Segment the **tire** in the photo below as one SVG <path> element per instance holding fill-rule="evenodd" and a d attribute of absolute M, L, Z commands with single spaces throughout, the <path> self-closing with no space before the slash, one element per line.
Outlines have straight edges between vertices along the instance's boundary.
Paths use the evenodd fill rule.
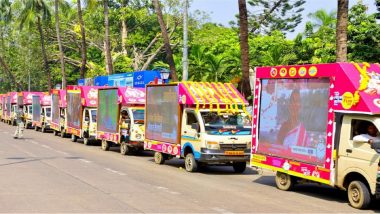
<path fill-rule="evenodd" d="M 54 136 L 57 136 L 58 134 L 58 133 L 55 129 L 53 132 Z"/>
<path fill-rule="evenodd" d="M 86 146 L 91 144 L 90 140 L 88 139 L 90 138 L 85 138 L 87 137 L 83 138 L 83 144 L 86 145 Z"/>
<path fill-rule="evenodd" d="M 369 192 L 368 188 L 363 182 L 359 181 L 351 181 L 348 187 L 348 188 L 347 192 L 350 205 L 355 208 L 360 209 L 366 209 L 369 205 L 371 201 L 371 196 Z"/>
<path fill-rule="evenodd" d="M 155 152 L 154 155 L 154 159 L 155 163 L 160 165 L 164 163 L 165 161 L 165 157 L 163 153 L 159 152 Z"/>
<path fill-rule="evenodd" d="M 78 137 L 73 134 L 71 134 L 71 141 L 73 142 L 77 142 Z"/>
<path fill-rule="evenodd" d="M 246 167 L 246 162 L 234 162 L 233 164 L 233 168 L 235 173 L 243 173 L 245 171 Z"/>
<path fill-rule="evenodd" d="M 108 151 L 110 148 L 110 143 L 104 139 L 103 139 L 101 143 L 101 147 L 103 151 Z"/>
<path fill-rule="evenodd" d="M 124 155 L 130 154 L 131 150 L 132 149 L 128 147 L 127 143 L 123 142 L 122 142 L 120 146 L 120 152 L 123 156 Z"/>
<path fill-rule="evenodd" d="M 188 153 L 185 158 L 185 167 L 186 171 L 191 172 L 196 172 L 198 167 L 198 163 L 195 159 L 193 154 L 192 153 Z"/>
<path fill-rule="evenodd" d="M 45 133 L 46 132 L 46 128 L 45 125 L 42 125 L 41 130 L 42 133 Z"/>
<path fill-rule="evenodd" d="M 279 172 L 277 172 L 276 175 L 275 179 L 277 188 L 284 191 L 289 191 L 293 189 L 295 182 L 295 178 L 285 173 Z"/>
<path fill-rule="evenodd" d="M 35 131 L 38 131 L 38 126 L 35 125 L 34 128 Z"/>
<path fill-rule="evenodd" d="M 62 138 L 66 137 L 64 136 L 66 135 L 64 130 L 62 129 L 60 132 L 60 137 Z"/>

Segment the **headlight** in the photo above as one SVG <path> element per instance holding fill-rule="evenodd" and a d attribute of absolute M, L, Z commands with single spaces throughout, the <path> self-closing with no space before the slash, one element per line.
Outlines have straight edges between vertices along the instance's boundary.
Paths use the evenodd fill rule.
<path fill-rule="evenodd" d="M 142 135 L 141 137 L 141 134 L 136 134 L 135 137 L 137 139 L 141 139 Z"/>
<path fill-rule="evenodd" d="M 220 148 L 219 143 L 218 142 L 208 141 L 207 144 L 207 149 L 212 149 L 219 150 Z"/>

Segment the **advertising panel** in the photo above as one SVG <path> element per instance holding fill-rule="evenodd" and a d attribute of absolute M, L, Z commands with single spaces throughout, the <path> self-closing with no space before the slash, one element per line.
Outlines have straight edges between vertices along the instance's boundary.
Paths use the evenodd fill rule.
<path fill-rule="evenodd" d="M 67 122 L 68 126 L 73 128 L 80 129 L 80 125 L 81 109 L 81 95 L 79 91 L 77 92 L 68 92 L 67 95 Z"/>
<path fill-rule="evenodd" d="M 179 112 L 178 103 L 178 85 L 172 85 L 174 86 L 156 87 L 147 87 L 147 104 L 146 109 L 148 109 L 146 112 L 146 138 L 150 140 L 155 140 L 169 143 L 174 144 L 179 142 L 178 135 Z"/>
<path fill-rule="evenodd" d="M 262 79 L 262 93 L 259 116 L 259 141 L 257 153 L 268 154 L 279 157 L 287 158 L 307 163 L 312 163 L 321 165 L 325 162 L 326 144 L 326 128 L 327 120 L 330 82 L 328 78 L 323 78 L 319 79 Z"/>
<path fill-rule="evenodd" d="M 98 91 L 99 101 L 97 117 L 97 130 L 99 131 L 115 133 L 117 132 L 118 118 L 119 109 L 118 106 L 118 89 L 110 89 L 108 90 L 100 90 Z"/>
<path fill-rule="evenodd" d="M 40 96 L 36 95 L 35 94 L 32 98 L 32 121 L 35 121 L 40 122 L 41 116 L 41 111 Z"/>
<path fill-rule="evenodd" d="M 60 120 L 60 116 L 59 99 L 59 94 L 53 94 L 51 95 L 52 99 L 51 107 L 52 115 L 52 122 L 56 124 L 59 124 Z"/>

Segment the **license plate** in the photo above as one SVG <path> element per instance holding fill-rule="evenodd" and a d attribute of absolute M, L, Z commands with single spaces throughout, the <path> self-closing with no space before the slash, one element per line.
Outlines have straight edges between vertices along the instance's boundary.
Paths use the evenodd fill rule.
<path fill-rule="evenodd" d="M 224 154 L 227 155 L 244 155 L 244 151 L 225 151 Z"/>

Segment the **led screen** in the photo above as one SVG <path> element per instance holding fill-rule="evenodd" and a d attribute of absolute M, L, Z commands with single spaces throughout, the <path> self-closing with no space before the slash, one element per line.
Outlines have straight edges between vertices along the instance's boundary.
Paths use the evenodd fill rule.
<path fill-rule="evenodd" d="M 163 87 L 147 87 L 147 91 L 146 120 L 146 138 L 151 140 L 155 140 L 174 144 L 179 142 L 178 135 L 178 118 L 179 114 L 178 101 L 178 86 L 167 86 Z"/>
<path fill-rule="evenodd" d="M 99 90 L 98 93 L 99 103 L 98 101 L 97 123 L 97 127 L 98 131 L 108 132 L 115 133 L 117 132 L 118 116 L 119 111 L 118 106 L 118 90 L 116 89 L 112 89 L 108 90 Z"/>
<path fill-rule="evenodd" d="M 57 94 L 52 94 L 52 101 L 51 106 L 52 110 L 51 108 L 52 114 L 52 122 L 56 124 L 59 124 L 60 120 L 60 116 L 59 99 L 59 95 Z"/>
<path fill-rule="evenodd" d="M 7 98 L 7 116 L 10 117 L 11 113 L 11 98 L 9 95 Z"/>
<path fill-rule="evenodd" d="M 262 80 L 262 93 L 260 106 L 259 125 L 259 141 L 258 152 L 275 156 L 283 157 L 309 163 L 324 164 L 326 145 L 326 130 L 328 109 L 329 87 L 329 79 L 278 79 Z"/>
<path fill-rule="evenodd" d="M 32 99 L 32 121 L 35 121 L 40 122 L 41 111 L 40 98 L 39 96 L 33 96 Z"/>
<path fill-rule="evenodd" d="M 80 129 L 80 125 L 81 109 L 81 96 L 79 92 L 68 92 L 67 95 L 67 122 L 68 126 L 73 128 Z"/>

